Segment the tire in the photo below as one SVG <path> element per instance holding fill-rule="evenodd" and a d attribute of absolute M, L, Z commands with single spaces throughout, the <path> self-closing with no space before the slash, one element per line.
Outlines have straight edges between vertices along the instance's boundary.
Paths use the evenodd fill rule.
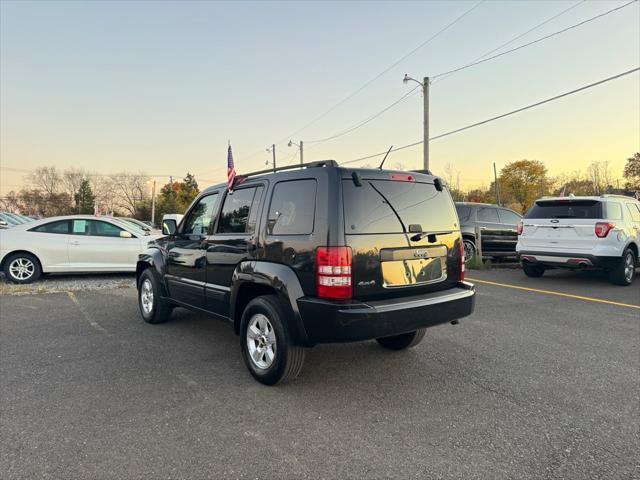
<path fill-rule="evenodd" d="M 387 337 L 384 337 L 376 339 L 379 344 L 383 347 L 390 350 L 401 350 L 414 347 L 420 343 L 424 337 L 427 330 L 423 328 L 409 333 Z"/>
<path fill-rule="evenodd" d="M 542 277 L 545 271 L 545 267 L 544 267 L 540 265 L 533 265 L 528 263 L 524 263 L 522 267 L 524 272 L 526 276 L 534 278 Z"/>
<path fill-rule="evenodd" d="M 475 243 L 472 239 L 467 238 L 463 238 L 463 245 L 465 257 L 465 263 L 467 263 L 473 259 L 476 255 L 477 253 L 477 249 Z"/>
<path fill-rule="evenodd" d="M 610 280 L 613 284 L 624 286 L 627 286 L 633 283 L 635 276 L 636 257 L 633 251 L 628 248 L 624 252 L 619 265 L 609 272 Z"/>
<path fill-rule="evenodd" d="M 42 269 L 39 260 L 33 255 L 29 253 L 15 253 L 10 255 L 9 255 L 4 264 L 4 274 L 9 281 L 19 284 L 29 284 L 39 279 L 42 274 Z"/>
<path fill-rule="evenodd" d="M 138 285 L 138 302 L 141 314 L 145 322 L 152 324 L 164 323 L 170 319 L 173 306 L 169 304 L 161 298 L 161 286 L 154 272 L 149 267 L 141 273 Z"/>
<path fill-rule="evenodd" d="M 257 381 L 266 385 L 273 385 L 290 381 L 296 378 L 302 370 L 306 351 L 304 347 L 295 345 L 288 325 L 284 308 L 276 295 L 267 295 L 256 298 L 249 302 L 242 314 L 240 333 L 240 344 L 244 362 L 251 374 Z"/>

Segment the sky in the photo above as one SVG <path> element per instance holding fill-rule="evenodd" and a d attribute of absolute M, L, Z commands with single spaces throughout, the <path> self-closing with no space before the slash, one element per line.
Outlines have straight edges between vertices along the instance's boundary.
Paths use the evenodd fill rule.
<path fill-rule="evenodd" d="M 332 159 L 342 162 L 422 140 L 422 99 L 419 91 L 359 129 L 331 141 L 312 143 L 359 123 L 399 99 L 414 86 L 401 82 L 405 73 L 419 80 L 464 65 L 569 7 L 576 7 L 504 48 L 512 48 L 626 3 L 622 1 L 485 1 L 421 48 L 415 49 L 479 2 L 475 1 L 417 2 L 208 2 L 4 1 L 0 2 L 0 195 L 21 188 L 25 174 L 38 166 L 79 167 L 100 173 L 140 170 L 162 182 L 194 172 L 202 187 L 225 179 L 227 141 L 231 141 L 238 172 L 262 169 L 272 156 L 264 149 L 275 142 L 278 165 L 299 161 L 296 148 L 287 146 L 288 140 L 305 141 L 305 161 Z M 593 161 L 608 161 L 614 176 L 620 177 L 626 159 L 640 149 L 640 75 L 634 74 L 519 114 L 431 142 L 431 170 L 442 175 L 448 164 L 459 173 L 462 187 L 471 188 L 491 180 L 494 161 L 499 169 L 509 162 L 526 158 L 544 161 L 551 175 L 585 169 Z M 640 11 L 637 2 L 621 10 L 540 43 L 446 77 L 430 87 L 430 131 L 435 136 L 640 66 Z M 387 165 L 413 169 L 422 167 L 422 146 L 391 153 Z M 368 85 L 322 118 L 300 129 L 370 81 Z M 414 49 L 413 53 L 373 81 L 382 72 Z M 379 158 L 351 165 L 378 164 Z"/>

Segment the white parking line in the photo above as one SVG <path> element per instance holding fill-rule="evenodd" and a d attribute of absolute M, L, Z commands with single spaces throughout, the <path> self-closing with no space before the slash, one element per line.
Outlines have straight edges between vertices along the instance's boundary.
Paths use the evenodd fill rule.
<path fill-rule="evenodd" d="M 78 308 L 84 317 L 93 328 L 99 331 L 104 333 L 108 333 L 108 331 L 100 325 L 94 320 L 91 317 L 86 309 L 82 306 L 77 298 L 73 292 L 68 291 L 68 296 L 72 301 Z"/>

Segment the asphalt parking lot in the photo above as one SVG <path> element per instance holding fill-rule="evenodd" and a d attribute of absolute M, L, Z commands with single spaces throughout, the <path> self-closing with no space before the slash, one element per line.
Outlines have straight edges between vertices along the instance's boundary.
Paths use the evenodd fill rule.
<path fill-rule="evenodd" d="M 169 324 L 145 325 L 138 314 L 134 289 L 127 287 L 100 290 L 2 296 L 0 303 L 1 447 L 0 469 L 3 478 L 251 478 L 462 478 L 505 479 L 576 478 L 628 479 L 640 477 L 640 279 L 630 287 L 614 287 L 600 274 L 549 272 L 541 279 L 527 279 L 520 270 L 469 271 L 468 276 L 479 281 L 476 313 L 455 326 L 434 327 L 416 349 L 403 352 L 384 351 L 374 342 L 319 346 L 309 351 L 303 373 L 295 383 L 269 388 L 256 383 L 244 368 L 235 334 L 221 322 L 179 309 Z"/>

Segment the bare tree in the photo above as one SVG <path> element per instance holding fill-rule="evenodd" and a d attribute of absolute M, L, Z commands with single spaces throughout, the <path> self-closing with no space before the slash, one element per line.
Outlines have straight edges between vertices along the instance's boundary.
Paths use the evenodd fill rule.
<path fill-rule="evenodd" d="M 132 216 L 137 216 L 138 205 L 149 196 L 149 188 L 147 182 L 150 178 L 141 173 L 121 173 L 111 176 L 113 187 L 118 197 L 118 201 L 117 206 L 124 210 Z"/>
<path fill-rule="evenodd" d="M 612 187 L 613 182 L 609 166 L 609 162 L 605 161 L 600 162 L 592 162 L 587 169 L 587 178 L 591 181 L 595 194 L 599 195 L 606 192 L 610 188 Z"/>
<path fill-rule="evenodd" d="M 78 191 L 83 181 L 88 178 L 88 173 L 83 169 L 71 168 L 67 169 L 62 173 L 61 180 L 62 187 L 64 191 L 73 197 Z"/>
<path fill-rule="evenodd" d="M 55 166 L 45 166 L 36 168 L 34 171 L 25 177 L 26 181 L 30 183 L 34 188 L 45 192 L 50 195 L 59 193 L 62 183 L 61 176 Z"/>

